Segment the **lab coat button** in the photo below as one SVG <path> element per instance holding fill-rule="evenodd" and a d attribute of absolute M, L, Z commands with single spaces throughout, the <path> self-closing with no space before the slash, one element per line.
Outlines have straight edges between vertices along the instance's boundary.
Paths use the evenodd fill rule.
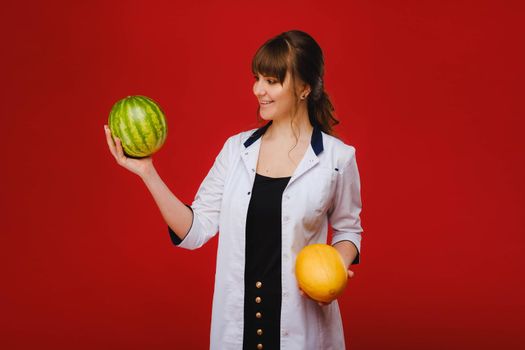
<path fill-rule="evenodd" d="M 261 319 L 262 317 L 262 316 L 261 312 L 258 312 L 255 314 L 256 318 Z"/>
<path fill-rule="evenodd" d="M 255 302 L 259 304 L 259 302 L 260 304 L 262 300 L 261 297 L 256 297 L 255 300 Z"/>
<path fill-rule="evenodd" d="M 261 336 L 263 334 L 263 330 L 261 329 L 257 329 L 257 335 Z"/>
<path fill-rule="evenodd" d="M 258 289 L 262 287 L 262 282 L 258 281 L 256 283 L 256 288 L 258 288 Z"/>
<path fill-rule="evenodd" d="M 259 350 L 263 349 L 263 345 L 259 343 L 258 345 L 257 343 L 257 349 Z"/>

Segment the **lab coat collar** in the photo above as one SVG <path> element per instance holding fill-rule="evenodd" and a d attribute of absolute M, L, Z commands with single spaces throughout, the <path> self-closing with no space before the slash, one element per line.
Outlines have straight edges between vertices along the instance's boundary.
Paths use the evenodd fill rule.
<path fill-rule="evenodd" d="M 287 188 L 292 184 L 300 177 L 318 164 L 320 160 L 318 156 L 323 150 L 323 136 L 319 127 L 314 126 L 311 139 L 311 143 L 288 183 Z M 255 177 L 259 151 L 260 149 L 260 138 L 272 123 L 272 120 L 262 127 L 254 131 L 246 140 L 243 144 L 242 159 L 253 183 Z"/>
<path fill-rule="evenodd" d="M 317 156 L 324 150 L 323 143 L 323 139 L 322 135 L 321 130 L 317 125 L 314 125 L 313 131 L 311 139 L 311 146 L 316 156 Z M 260 138 L 266 131 L 273 121 L 271 119 L 268 123 L 254 131 L 252 134 L 244 143 L 245 148 L 247 148 Z"/>

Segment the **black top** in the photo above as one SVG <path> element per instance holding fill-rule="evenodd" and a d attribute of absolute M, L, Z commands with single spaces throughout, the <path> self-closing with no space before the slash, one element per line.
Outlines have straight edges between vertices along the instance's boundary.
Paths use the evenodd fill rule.
<path fill-rule="evenodd" d="M 281 288 L 281 211 L 282 195 L 291 177 L 283 177 L 277 178 L 267 177 L 256 173 L 247 215 L 246 234 L 245 283 L 243 349 L 257 349 L 257 344 L 262 344 L 264 349 L 280 349 L 280 342 Z"/>

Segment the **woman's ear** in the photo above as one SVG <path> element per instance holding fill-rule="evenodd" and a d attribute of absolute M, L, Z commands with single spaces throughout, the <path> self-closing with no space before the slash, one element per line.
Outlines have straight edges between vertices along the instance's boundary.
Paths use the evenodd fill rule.
<path fill-rule="evenodd" d="M 311 86 L 309 84 L 305 83 L 304 85 L 303 83 L 303 95 L 306 95 L 310 94 L 311 90 Z"/>
<path fill-rule="evenodd" d="M 311 90 L 310 86 L 308 84 L 304 84 L 303 87 L 302 91 L 300 95 L 300 98 L 304 100 L 309 94 L 310 94 Z"/>

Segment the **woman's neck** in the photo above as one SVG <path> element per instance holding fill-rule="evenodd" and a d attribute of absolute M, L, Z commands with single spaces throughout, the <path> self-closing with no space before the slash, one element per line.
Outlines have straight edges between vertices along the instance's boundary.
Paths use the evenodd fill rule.
<path fill-rule="evenodd" d="M 307 114 L 297 115 L 294 119 L 292 123 L 290 118 L 288 118 L 273 120 L 271 124 L 263 136 L 266 139 L 286 141 L 289 140 L 295 140 L 297 136 L 300 140 L 309 141 L 312 133 L 313 128 L 308 118 Z"/>

